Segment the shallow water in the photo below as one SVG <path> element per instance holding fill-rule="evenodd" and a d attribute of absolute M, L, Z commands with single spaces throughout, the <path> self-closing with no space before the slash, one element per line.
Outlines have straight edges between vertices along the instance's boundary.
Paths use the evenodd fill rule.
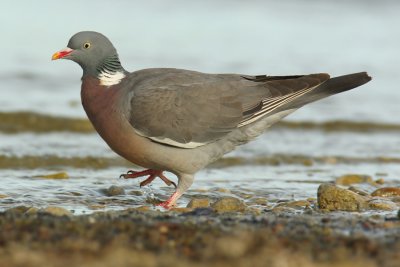
<path fill-rule="evenodd" d="M 279 201 L 298 200 L 316 197 L 317 188 L 321 183 L 334 181 L 337 176 L 352 173 L 371 175 L 374 179 L 384 178 L 386 186 L 400 186 L 400 152 L 397 146 L 389 146 L 397 141 L 395 133 L 328 133 L 314 130 L 296 131 L 273 129 L 254 142 L 238 149 L 225 158 L 197 174 L 195 182 L 191 189 L 179 202 L 179 206 L 185 206 L 193 196 L 201 196 L 213 199 L 226 195 L 238 197 L 251 206 L 258 206 L 252 200 L 261 197 L 268 199 L 270 209 Z M 167 187 L 159 181 L 142 188 L 138 187 L 140 180 L 126 180 L 117 178 L 131 166 L 116 156 L 96 134 L 64 133 L 42 134 L 23 133 L 15 134 L 1 134 L 1 148 L 0 153 L 4 155 L 3 162 L 11 158 L 10 164 L 1 166 L 1 187 L 0 194 L 8 195 L 0 200 L 0 210 L 19 205 L 41 207 L 55 205 L 74 210 L 76 214 L 89 213 L 98 210 L 121 209 L 151 204 L 153 198 L 166 199 L 173 191 L 173 187 Z M 119 186 L 125 189 L 125 195 L 108 197 L 103 191 L 113 185 Z M 52 174 L 63 170 L 69 174 L 69 179 L 45 179 L 36 176 Z M 360 185 L 364 190 L 371 192 L 377 188 L 369 185 Z M 167 174 L 173 180 L 177 179 L 171 174 Z M 21 165 L 14 165 L 16 160 Z"/>
<path fill-rule="evenodd" d="M 182 1 L 127 1 L 115 3 L 108 1 L 95 1 L 99 8 L 113 12 L 91 13 L 93 2 L 82 2 L 78 8 L 61 1 L 45 0 L 29 8 L 22 8 L 14 3 L 4 3 L 3 13 L 0 17 L 2 41 L 2 61 L 0 65 L 0 111 L 10 114 L 17 111 L 37 112 L 48 115 L 84 118 L 85 114 L 80 104 L 79 93 L 81 71 L 77 65 L 67 61 L 50 62 L 51 54 L 65 46 L 69 37 L 77 31 L 89 29 L 101 31 L 110 37 L 119 51 L 122 61 L 128 70 L 152 67 L 175 67 L 210 72 L 280 75 L 319 72 L 330 72 L 333 76 L 367 70 L 374 80 L 359 89 L 307 106 L 289 117 L 287 121 L 326 122 L 337 120 L 352 122 L 387 123 L 394 126 L 392 131 L 385 128 L 369 131 L 309 129 L 305 127 L 277 127 L 248 145 L 241 147 L 223 160 L 198 173 L 194 185 L 178 204 L 185 206 L 192 196 L 200 194 L 212 198 L 224 195 L 233 195 L 242 199 L 250 206 L 254 197 L 266 197 L 272 204 L 284 200 L 315 198 L 318 185 L 346 173 L 370 174 L 374 179 L 384 178 L 386 185 L 400 186 L 400 118 L 399 91 L 400 77 L 397 73 L 400 62 L 400 35 L 393 33 L 393 27 L 400 24 L 399 1 L 267 1 L 206 1 L 189 3 Z M 8 196 L 0 199 L 0 210 L 20 205 L 41 207 L 55 205 L 75 210 L 76 214 L 146 205 L 153 197 L 164 199 L 174 190 L 157 181 L 150 186 L 139 189 L 139 181 L 117 179 L 120 174 L 126 172 L 130 165 L 116 156 L 97 135 L 89 130 L 77 131 L 67 127 L 61 131 L 48 128 L 35 129 L 35 122 L 15 119 L 15 124 L 30 124 L 14 130 L 0 124 L 0 194 Z M 33 177 L 52 173 L 65 170 L 71 178 L 62 180 L 52 180 Z M 102 190 L 117 184 L 125 189 L 126 195 L 107 197 Z M 143 195 L 130 194 L 131 191 L 142 191 Z M 62 6 L 64 12 L 55 12 Z"/>

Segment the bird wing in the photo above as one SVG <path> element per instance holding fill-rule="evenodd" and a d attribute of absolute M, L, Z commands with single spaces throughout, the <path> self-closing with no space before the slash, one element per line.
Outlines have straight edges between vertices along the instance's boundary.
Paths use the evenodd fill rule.
<path fill-rule="evenodd" d="M 250 76 L 231 74 L 208 74 L 179 70 L 153 71 L 153 76 L 146 72 L 141 74 L 136 73 L 132 78 L 132 93 L 130 97 L 130 108 L 128 116 L 130 122 L 137 133 L 160 143 L 182 148 L 192 148 L 204 145 L 221 138 L 235 129 L 249 124 L 263 117 L 300 96 L 311 90 L 330 78 L 328 74 L 316 74 L 300 76 Z"/>

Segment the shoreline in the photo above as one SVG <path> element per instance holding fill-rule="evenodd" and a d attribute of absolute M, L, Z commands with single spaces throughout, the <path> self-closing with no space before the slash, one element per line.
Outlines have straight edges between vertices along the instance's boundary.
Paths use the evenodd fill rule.
<path fill-rule="evenodd" d="M 400 219 L 392 216 L 361 216 L 355 213 L 333 212 L 312 212 L 300 214 L 278 213 L 265 212 L 259 215 L 251 215 L 243 213 L 218 213 L 206 208 L 185 212 L 163 212 L 149 211 L 145 212 L 131 209 L 121 211 L 99 212 L 88 215 L 72 216 L 56 216 L 46 213 L 38 213 L 28 214 L 16 209 L 0 213 L 0 266 L 155 266 L 250 266 L 294 266 L 375 266 L 394 267 L 400 261 Z"/>

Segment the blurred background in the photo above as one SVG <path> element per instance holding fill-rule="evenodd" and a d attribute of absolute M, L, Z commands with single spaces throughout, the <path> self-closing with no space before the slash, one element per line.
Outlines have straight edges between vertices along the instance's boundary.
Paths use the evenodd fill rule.
<path fill-rule="evenodd" d="M 1 11 L 0 26 L 2 58 L 0 64 L 0 111 L 29 110 L 56 115 L 84 117 L 84 112 L 79 103 L 81 68 L 72 62 L 51 62 L 50 58 L 53 52 L 65 47 L 70 37 L 78 31 L 87 30 L 99 31 L 109 37 L 119 52 L 124 67 L 130 71 L 153 67 L 169 67 L 190 69 L 204 72 L 281 75 L 327 72 L 334 76 L 367 70 L 374 80 L 361 88 L 307 107 L 290 116 L 289 120 L 327 120 L 338 119 L 400 123 L 399 87 L 400 77 L 397 73 L 400 65 L 400 17 L 398 13 L 400 2 L 392 0 L 374 1 L 370 0 L 334 1 L 321 0 L 249 1 L 225 0 L 185 1 L 181 0 L 165 1 L 160 0 L 138 1 L 53 1 L 47 0 L 35 2 L 18 0 L 3 2 Z"/>
<path fill-rule="evenodd" d="M 222 161 L 198 174 L 192 190 L 204 189 L 214 197 L 220 196 L 219 187 L 238 192 L 235 196 L 242 197 L 240 192 L 275 199 L 302 199 L 314 197 L 321 181 L 330 181 L 346 173 L 365 174 L 398 185 L 400 180 L 400 104 L 400 77 L 398 73 L 400 65 L 400 1 L 390 0 L 284 0 L 280 1 L 266 0 L 214 0 L 192 1 L 177 0 L 117 1 L 104 0 L 90 1 L 57 0 L 27 1 L 2 1 L 0 16 L 1 55 L 0 68 L 0 196 L 0 210 L 19 205 L 41 207 L 49 205 L 57 205 L 71 209 L 77 213 L 90 212 L 94 209 L 119 209 L 129 206 L 148 205 L 147 199 L 155 196 L 163 200 L 173 191 L 157 181 L 155 187 L 138 188 L 139 181 L 127 181 L 116 178 L 133 166 L 114 154 L 90 127 L 80 102 L 81 67 L 70 61 L 51 61 L 52 54 L 66 47 L 70 37 L 77 32 L 84 30 L 98 31 L 109 37 L 117 49 L 124 68 L 130 71 L 156 67 L 182 68 L 212 73 L 225 73 L 287 75 L 327 72 L 335 76 L 366 70 L 374 78 L 371 82 L 356 89 L 304 107 L 288 117 L 286 126 L 274 127 L 255 141 L 228 155 L 234 161 Z M 114 184 L 128 190 L 143 190 L 143 195 L 126 195 L 109 197 L 103 190 Z M 54 172 L 61 172 L 68 181 L 46 179 Z M 196 191 L 190 191 L 180 200 L 187 203 Z M 303 122 L 317 125 L 310 128 Z M 259 181 L 256 189 L 253 181 Z"/>

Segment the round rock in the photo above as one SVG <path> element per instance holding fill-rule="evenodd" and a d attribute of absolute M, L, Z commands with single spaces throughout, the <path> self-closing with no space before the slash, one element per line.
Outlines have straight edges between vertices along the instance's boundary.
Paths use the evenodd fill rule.
<path fill-rule="evenodd" d="M 188 203 L 187 208 L 205 208 L 210 206 L 210 200 L 207 198 L 194 198 Z"/>
<path fill-rule="evenodd" d="M 380 210 L 384 210 L 389 211 L 396 210 L 400 207 L 394 203 L 388 200 L 384 199 L 371 199 L 373 200 L 369 201 L 369 206 L 371 209 Z"/>
<path fill-rule="evenodd" d="M 400 188 L 396 187 L 383 187 L 385 188 L 380 188 L 371 193 L 372 196 L 387 197 L 393 197 L 400 196 Z"/>
<path fill-rule="evenodd" d="M 50 214 L 56 216 L 72 216 L 72 213 L 68 210 L 64 208 L 55 206 L 49 206 L 45 208 L 40 210 L 41 213 L 45 213 Z"/>
<path fill-rule="evenodd" d="M 114 186 L 110 186 L 108 189 L 104 190 L 105 195 L 110 196 L 124 195 L 125 194 L 125 190 L 121 187 L 113 185 Z"/>
<path fill-rule="evenodd" d="M 326 183 L 319 185 L 318 192 L 318 205 L 320 209 L 325 209 L 333 211 L 335 210 L 352 211 L 358 211 L 366 209 L 369 207 L 368 202 L 369 198 L 360 195 L 356 193 L 346 189 L 341 188 L 333 184 Z"/>
<path fill-rule="evenodd" d="M 244 211 L 246 207 L 246 205 L 240 200 L 236 198 L 232 197 L 223 197 L 212 204 L 211 207 L 217 212 L 221 212 L 219 213 L 226 212 L 233 212 Z"/>

